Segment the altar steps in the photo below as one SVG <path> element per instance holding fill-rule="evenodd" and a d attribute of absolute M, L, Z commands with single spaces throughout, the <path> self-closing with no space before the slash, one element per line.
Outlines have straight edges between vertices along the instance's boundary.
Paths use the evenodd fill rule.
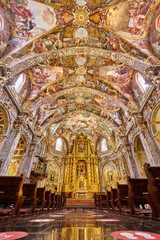
<path fill-rule="evenodd" d="M 86 207 L 90 208 L 94 208 L 95 206 L 94 199 L 77 199 L 67 198 L 66 201 L 66 207 L 81 208 Z"/>

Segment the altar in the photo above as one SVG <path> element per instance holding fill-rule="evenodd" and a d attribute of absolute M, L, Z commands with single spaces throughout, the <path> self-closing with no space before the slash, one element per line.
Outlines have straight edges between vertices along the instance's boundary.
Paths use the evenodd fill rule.
<path fill-rule="evenodd" d="M 79 199 L 88 199 L 88 191 L 86 191 L 80 190 L 82 191 L 77 191 L 72 193 L 72 198 Z"/>
<path fill-rule="evenodd" d="M 100 191 L 99 174 L 98 156 L 92 148 L 91 143 L 92 142 L 88 139 L 81 133 L 78 137 L 78 138 L 74 140 L 73 145 L 72 152 L 71 152 L 66 156 L 65 163 L 65 175 L 64 180 L 63 191 L 67 193 L 71 193 L 71 195 L 73 199 L 89 199 L 93 198 L 94 193 L 97 192 L 96 193 Z"/>

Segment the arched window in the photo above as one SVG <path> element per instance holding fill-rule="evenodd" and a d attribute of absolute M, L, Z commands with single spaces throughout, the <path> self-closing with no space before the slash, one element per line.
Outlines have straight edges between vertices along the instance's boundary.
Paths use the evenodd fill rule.
<path fill-rule="evenodd" d="M 149 86 L 149 85 L 145 83 L 145 80 L 140 73 L 136 73 L 135 78 L 137 83 L 139 87 L 143 93 L 146 91 Z"/>
<path fill-rule="evenodd" d="M 20 74 L 15 83 L 15 90 L 18 94 L 20 92 L 26 80 L 26 76 L 23 72 L 22 74 Z"/>
<path fill-rule="evenodd" d="M 62 151 L 62 143 L 63 143 L 61 138 L 58 138 L 56 141 L 56 146 L 55 150 L 58 151 Z"/>
<path fill-rule="evenodd" d="M 1 32 L 4 28 L 4 20 L 2 16 L 0 14 L 0 30 Z"/>
<path fill-rule="evenodd" d="M 107 143 L 105 138 L 104 137 L 101 141 L 101 152 L 107 151 L 108 150 Z"/>

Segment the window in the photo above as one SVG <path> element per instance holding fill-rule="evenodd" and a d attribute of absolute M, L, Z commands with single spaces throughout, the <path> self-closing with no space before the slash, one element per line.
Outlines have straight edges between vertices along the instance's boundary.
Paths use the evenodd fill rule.
<path fill-rule="evenodd" d="M 15 83 L 15 90 L 18 94 L 20 92 L 26 80 L 26 76 L 23 72 L 22 74 L 20 74 Z"/>
<path fill-rule="evenodd" d="M 56 146 L 55 150 L 58 151 L 62 151 L 62 139 L 60 138 L 59 137 L 56 141 Z"/>
<path fill-rule="evenodd" d="M 0 14 L 0 30 L 1 32 L 4 28 L 4 20 L 2 16 Z"/>
<path fill-rule="evenodd" d="M 146 91 L 149 86 L 149 85 L 145 83 L 145 80 L 140 73 L 136 73 L 135 78 L 138 85 L 140 89 L 143 93 Z"/>
<path fill-rule="evenodd" d="M 107 151 L 108 150 L 107 143 L 105 138 L 104 137 L 101 141 L 101 152 Z"/>

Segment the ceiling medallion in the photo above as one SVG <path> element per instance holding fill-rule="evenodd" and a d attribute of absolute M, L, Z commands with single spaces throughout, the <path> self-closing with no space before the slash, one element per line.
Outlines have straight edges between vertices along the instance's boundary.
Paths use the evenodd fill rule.
<path fill-rule="evenodd" d="M 90 10 L 85 6 L 83 7 L 76 7 L 74 11 L 73 12 L 74 18 L 74 22 L 73 20 L 74 24 L 76 24 L 78 27 L 83 26 L 87 26 L 87 25 L 89 22 L 89 18 Z"/>
<path fill-rule="evenodd" d="M 75 103 L 84 103 L 84 98 L 82 97 L 77 97 L 75 101 L 77 102 Z"/>
<path fill-rule="evenodd" d="M 76 73 L 79 75 L 85 75 L 86 73 L 86 69 L 82 66 L 81 66 L 76 69 Z"/>

